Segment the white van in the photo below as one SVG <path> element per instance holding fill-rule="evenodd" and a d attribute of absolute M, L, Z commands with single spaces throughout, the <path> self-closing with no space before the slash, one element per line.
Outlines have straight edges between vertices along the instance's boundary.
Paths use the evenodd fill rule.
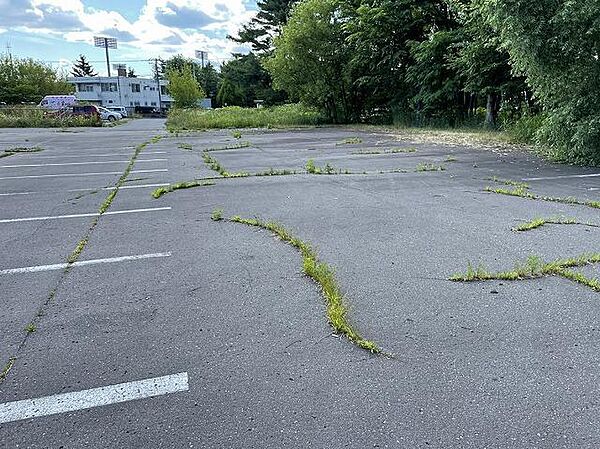
<path fill-rule="evenodd" d="M 38 106 L 45 109 L 50 110 L 58 110 L 74 106 L 77 102 L 77 98 L 73 95 L 47 95 L 41 101 Z"/>

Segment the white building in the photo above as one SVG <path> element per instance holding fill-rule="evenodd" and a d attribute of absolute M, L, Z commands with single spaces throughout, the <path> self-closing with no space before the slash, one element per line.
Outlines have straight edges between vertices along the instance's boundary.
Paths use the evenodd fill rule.
<path fill-rule="evenodd" d="M 124 106 L 131 112 L 137 106 L 159 109 L 159 100 L 161 109 L 169 109 L 173 103 L 172 97 L 168 95 L 166 87 L 168 81 L 161 79 L 158 83 L 155 79 L 122 77 L 95 77 L 72 77 L 67 80 L 75 86 L 75 95 L 79 101 L 87 102 L 105 107 L 116 106 Z"/>

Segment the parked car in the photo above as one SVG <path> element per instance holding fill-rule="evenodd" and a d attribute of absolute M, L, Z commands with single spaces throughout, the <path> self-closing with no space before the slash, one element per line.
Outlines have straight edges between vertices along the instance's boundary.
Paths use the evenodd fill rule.
<path fill-rule="evenodd" d="M 120 113 L 111 111 L 106 108 L 102 107 L 98 107 L 99 112 L 102 120 L 107 120 L 111 122 L 114 122 L 122 119 L 122 115 Z"/>
<path fill-rule="evenodd" d="M 128 117 L 128 113 L 126 108 L 121 106 L 110 106 L 105 109 L 107 109 L 113 112 L 119 113 L 123 118 L 127 118 Z"/>
<path fill-rule="evenodd" d="M 74 106 L 77 102 L 77 98 L 73 95 L 46 95 L 41 101 L 38 106 L 44 109 L 54 111 L 60 110 Z"/>
<path fill-rule="evenodd" d="M 86 116 L 90 117 L 94 116 L 101 119 L 101 114 L 98 107 L 94 105 L 77 105 L 72 107 L 72 115 L 77 116 Z"/>

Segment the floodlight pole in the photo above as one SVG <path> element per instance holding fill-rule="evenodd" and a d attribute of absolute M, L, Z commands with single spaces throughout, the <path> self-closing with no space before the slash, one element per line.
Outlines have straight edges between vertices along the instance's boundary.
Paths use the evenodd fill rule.
<path fill-rule="evenodd" d="M 104 44 L 106 56 L 107 66 L 108 73 L 108 77 L 111 77 L 110 63 L 109 58 L 109 53 L 108 38 L 104 37 Z"/>

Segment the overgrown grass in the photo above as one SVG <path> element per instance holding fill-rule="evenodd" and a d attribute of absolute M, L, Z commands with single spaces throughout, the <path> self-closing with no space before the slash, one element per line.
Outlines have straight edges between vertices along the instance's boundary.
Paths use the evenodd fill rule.
<path fill-rule="evenodd" d="M 210 181 L 192 180 L 194 181 L 187 181 L 169 185 L 170 186 L 160 187 L 156 189 L 152 192 L 152 197 L 157 199 L 165 195 L 174 191 L 182 189 L 186 189 L 198 187 L 211 186 L 215 185 L 215 183 Z"/>
<path fill-rule="evenodd" d="M 210 152 L 233 150 L 238 149 L 247 148 L 251 146 L 251 143 L 247 141 L 243 141 L 245 142 L 234 143 L 236 144 L 225 145 L 221 147 L 218 147 L 208 148 L 203 151 Z"/>
<path fill-rule="evenodd" d="M 32 153 L 44 151 L 44 149 L 36 146 L 37 147 L 18 147 L 7 149 L 0 153 L 0 158 L 8 157 L 11 156 L 22 153 Z"/>
<path fill-rule="evenodd" d="M 551 262 L 545 262 L 537 256 L 529 256 L 525 262 L 518 262 L 512 270 L 494 273 L 490 272 L 480 265 L 475 269 L 469 262 L 466 273 L 455 274 L 448 279 L 455 282 L 470 282 L 496 280 L 509 281 L 513 281 L 539 278 L 547 276 L 560 276 L 588 287 L 596 291 L 600 291 L 600 281 L 588 278 L 581 273 L 568 270 L 571 268 L 581 267 L 592 264 L 600 263 L 600 253 L 590 253 L 581 255 L 573 258 L 561 259 L 557 259 Z"/>
<path fill-rule="evenodd" d="M 447 169 L 442 165 L 436 165 L 432 163 L 420 163 L 416 166 L 415 171 L 418 172 L 425 172 L 440 171 L 444 171 Z"/>
<path fill-rule="evenodd" d="M 344 335 L 353 343 L 359 347 L 374 353 L 381 353 L 381 350 L 374 342 L 364 339 L 349 322 L 347 307 L 339 286 L 335 278 L 335 271 L 327 264 L 320 261 L 312 246 L 295 236 L 280 224 L 272 221 L 265 222 L 259 219 L 247 219 L 235 216 L 228 221 L 265 229 L 273 233 L 283 241 L 298 249 L 302 255 L 303 271 L 319 285 L 327 305 L 327 316 L 330 324 L 337 333 Z"/>
<path fill-rule="evenodd" d="M 41 109 L 28 107 L 8 107 L 6 108 L 0 108 L 0 128 L 57 128 L 80 127 L 98 127 L 102 126 L 102 120 L 92 117 L 61 115 L 50 114 Z"/>
<path fill-rule="evenodd" d="M 174 109 L 170 111 L 167 121 L 167 126 L 170 131 L 211 129 L 236 128 L 260 128 L 302 126 L 315 126 L 325 122 L 324 116 L 315 109 L 308 108 L 297 104 L 292 104 L 265 108 L 251 108 L 229 107 L 211 110 L 187 109 Z"/>

